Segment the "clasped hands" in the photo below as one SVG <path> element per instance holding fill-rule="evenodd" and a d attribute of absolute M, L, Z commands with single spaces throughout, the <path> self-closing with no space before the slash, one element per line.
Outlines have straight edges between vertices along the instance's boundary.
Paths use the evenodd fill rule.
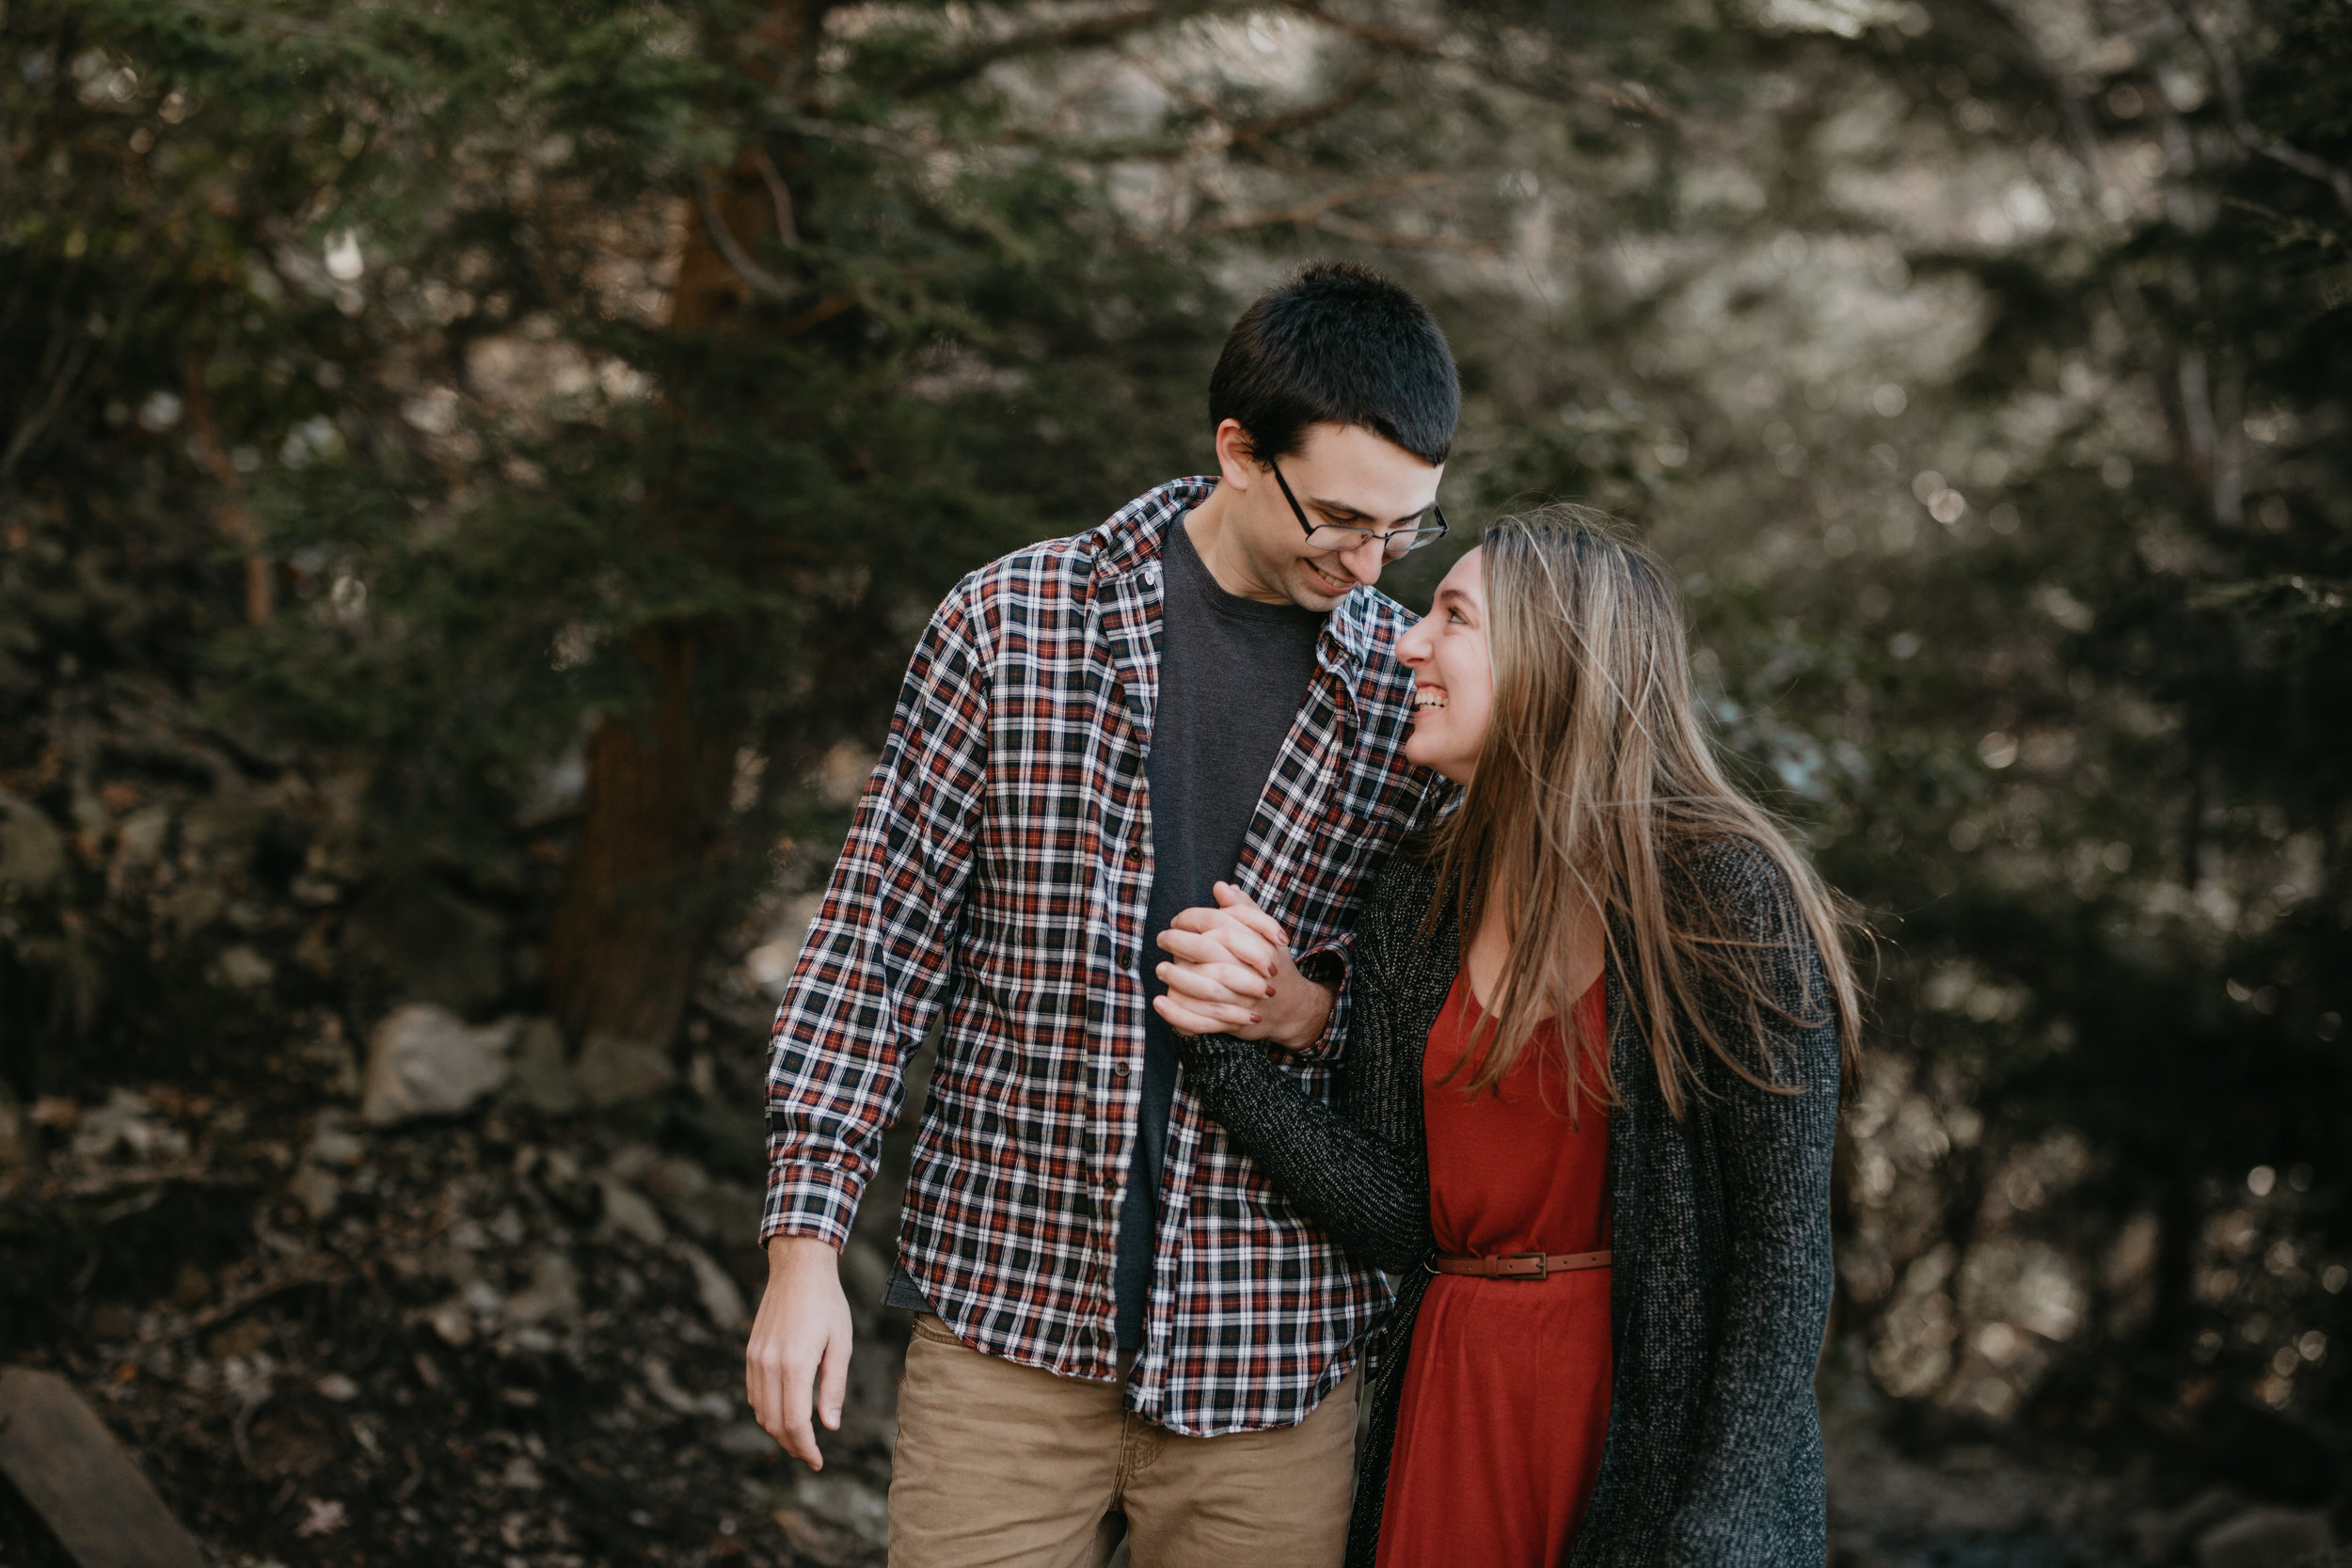
<path fill-rule="evenodd" d="M 1336 989 L 1307 978 L 1295 965 L 1286 931 L 1232 883 L 1216 883 L 1216 907 L 1184 910 L 1155 941 L 1168 957 L 1155 969 L 1168 990 L 1152 1005 L 1169 1026 L 1187 1036 L 1221 1034 L 1296 1051 L 1311 1045 L 1321 1037 L 1335 1001 Z"/>

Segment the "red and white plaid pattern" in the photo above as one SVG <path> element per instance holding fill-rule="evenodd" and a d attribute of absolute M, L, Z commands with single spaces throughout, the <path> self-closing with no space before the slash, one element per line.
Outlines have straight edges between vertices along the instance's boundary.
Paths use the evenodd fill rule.
<path fill-rule="evenodd" d="M 1117 1375 L 1113 1267 L 1119 1207 L 1136 1133 L 1145 1044 L 1144 966 L 1159 958 L 1143 926 L 1153 863 L 1145 765 L 1157 691 L 1164 531 L 1215 487 L 1201 477 L 1159 486 L 1086 534 L 1031 546 L 970 575 L 941 605 L 913 657 L 887 740 L 776 1017 L 768 1081 L 771 1175 L 762 1234 L 813 1235 L 840 1245 L 902 1095 L 901 1063 L 946 1006 L 946 1024 L 905 1206 L 900 1257 L 929 1301 L 961 1340 L 1010 1361 L 1098 1381 Z M 1295 1424 L 1344 1376 L 1387 1290 L 1298 1213 L 1180 1085 L 1168 1146 L 1147 1339 L 1129 1402 L 1171 1431 L 1204 1435 Z M 1412 683 L 1391 650 L 1412 617 L 1374 590 L 1357 589 L 1332 612 L 1319 645 L 1316 674 L 1254 815 L 1234 879 L 1288 928 L 1301 952 L 1344 959 L 1364 873 L 1441 800 L 1442 782 L 1403 761 Z M 1327 1095 L 1331 1044 L 1343 1037 L 1346 990 L 1323 1045 L 1289 1065 L 1308 1089 Z"/>

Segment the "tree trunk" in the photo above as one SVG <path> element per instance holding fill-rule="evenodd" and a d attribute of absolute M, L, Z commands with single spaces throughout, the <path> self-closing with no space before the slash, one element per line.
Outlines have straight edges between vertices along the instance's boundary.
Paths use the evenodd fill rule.
<path fill-rule="evenodd" d="M 666 1051 L 675 1032 L 704 951 L 723 914 L 709 882 L 730 850 L 727 830 L 734 759 L 745 735 L 748 709 L 727 669 L 728 628 L 701 620 L 655 625 L 632 640 L 655 694 L 646 715 L 601 723 L 591 740 L 580 836 L 548 934 L 548 976 L 554 1015 L 576 1044 L 599 1032 Z M 667 325 L 674 333 L 691 338 L 742 330 L 764 282 L 745 247 L 791 222 L 789 197 L 767 153 L 755 137 L 733 166 L 688 202 L 683 248 Z M 806 71 L 824 8 L 801 1 L 775 8 L 739 42 L 744 68 L 771 88 Z M 733 521 L 679 496 L 656 476 L 647 499 L 651 525 L 685 549 Z M 698 417 L 691 388 L 675 388 L 663 396 L 668 416 L 682 425 Z"/>
<path fill-rule="evenodd" d="M 609 1032 L 660 1050 L 674 1034 L 717 915 L 705 880 L 727 853 L 726 815 L 742 706 L 717 691 L 702 666 L 711 628 L 691 622 L 649 628 L 633 644 L 656 686 L 652 709 L 640 719 L 608 719 L 597 727 L 589 744 L 588 783 L 580 837 L 549 933 L 548 979 L 558 1021 L 576 1040 Z"/>

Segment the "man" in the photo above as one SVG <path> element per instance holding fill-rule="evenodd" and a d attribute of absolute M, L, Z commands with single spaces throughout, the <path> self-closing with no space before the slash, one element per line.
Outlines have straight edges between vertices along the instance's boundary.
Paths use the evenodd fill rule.
<path fill-rule="evenodd" d="M 1366 268 L 1320 262 L 1258 299 L 1232 330 L 1210 384 L 1219 475 L 1163 484 L 1088 533 L 1023 549 L 972 574 L 944 601 L 914 655 L 887 740 L 778 1013 L 768 1081 L 771 1175 L 763 1227 L 771 1272 L 747 1354 L 747 1390 L 762 1424 L 794 1455 L 821 1466 L 810 1414 L 837 1428 L 851 1339 L 836 1256 L 901 1094 L 901 1059 L 946 1008 L 888 1301 L 919 1312 L 902 1386 L 890 1504 L 893 1565 L 1100 1563 L 1124 1531 L 1136 1565 L 1339 1561 L 1350 1498 L 1357 1341 L 1385 1304 L 1385 1286 L 1306 1223 L 1184 1095 L 1156 994 L 1154 935 L 1230 879 L 1294 932 L 1301 966 L 1340 994 L 1329 1019 L 1263 1021 L 1304 1084 L 1323 1089 L 1345 1014 L 1346 936 L 1368 868 L 1430 813 L 1439 784 L 1403 760 L 1412 688 L 1391 650 L 1411 618 L 1373 588 L 1385 562 L 1443 532 L 1435 499 L 1460 399 L 1441 331 L 1409 293 Z"/>

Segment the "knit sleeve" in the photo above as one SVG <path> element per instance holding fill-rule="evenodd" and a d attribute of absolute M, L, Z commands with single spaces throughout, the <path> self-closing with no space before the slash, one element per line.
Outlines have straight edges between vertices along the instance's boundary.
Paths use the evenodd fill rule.
<path fill-rule="evenodd" d="M 1402 873 L 1380 878 L 1359 926 L 1353 963 L 1354 1002 L 1346 1038 L 1335 1068 L 1334 1104 L 1311 1097 L 1258 1046 L 1222 1035 L 1177 1038 L 1186 1088 L 1260 1165 L 1292 1202 L 1361 1261 L 1393 1274 L 1419 1266 L 1430 1248 L 1426 1163 L 1420 1118 L 1420 1052 L 1400 1039 L 1392 974 L 1395 947 L 1391 933 L 1401 912 L 1414 918 L 1414 877 Z"/>
<path fill-rule="evenodd" d="M 1818 952 L 1799 917 L 1784 878 L 1758 857 L 1734 855 L 1712 867 L 1747 939 L 1772 952 L 1772 1001 L 1748 1068 L 1775 1085 L 1762 1088 L 1713 1060 L 1708 1064 L 1708 1094 L 1693 1113 L 1709 1118 L 1728 1248 L 1722 1282 L 1723 1318 L 1701 1395 L 1683 1506 L 1675 1524 L 1672 1560 L 1728 1567 L 1771 1561 L 1757 1544 L 1817 1538 L 1821 1527 L 1818 1488 L 1797 1484 L 1797 1466 L 1819 1466 L 1820 1440 L 1813 1380 L 1833 1291 L 1829 1178 L 1840 1087 L 1838 1034 Z"/>

